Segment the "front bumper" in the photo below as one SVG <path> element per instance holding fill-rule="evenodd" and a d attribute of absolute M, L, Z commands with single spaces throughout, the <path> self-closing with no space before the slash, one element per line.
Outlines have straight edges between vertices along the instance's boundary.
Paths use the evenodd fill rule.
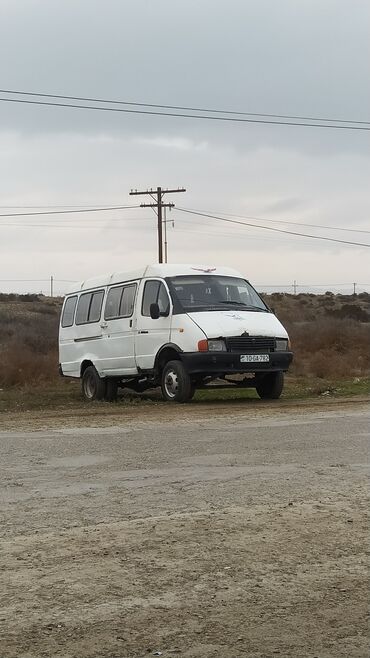
<path fill-rule="evenodd" d="M 269 362 L 244 363 L 240 362 L 240 353 L 224 352 L 203 352 L 181 353 L 181 359 L 187 371 L 190 375 L 201 374 L 206 376 L 209 375 L 234 374 L 247 373 L 287 371 L 293 359 L 293 353 L 285 351 L 283 352 L 271 352 L 269 355 Z"/>

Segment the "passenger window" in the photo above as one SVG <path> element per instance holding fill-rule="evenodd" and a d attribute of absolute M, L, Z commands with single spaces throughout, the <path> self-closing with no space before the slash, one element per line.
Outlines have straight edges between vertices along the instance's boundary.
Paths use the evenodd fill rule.
<path fill-rule="evenodd" d="M 168 315 L 169 311 L 169 306 L 170 304 L 167 292 L 163 283 L 161 283 L 159 289 L 157 302 L 159 306 L 160 313 L 166 315 Z"/>
<path fill-rule="evenodd" d="M 74 315 L 75 310 L 77 301 L 77 296 L 74 296 L 67 299 L 64 306 L 61 324 L 62 328 L 70 327 L 73 325 Z"/>
<path fill-rule="evenodd" d="M 97 322 L 100 320 L 102 304 L 104 296 L 104 291 L 97 291 L 92 293 L 85 293 L 80 296 L 78 303 L 76 315 L 76 325 Z"/>
<path fill-rule="evenodd" d="M 160 311 L 159 313 L 168 314 L 170 304 L 167 292 L 165 287 L 163 283 L 159 281 L 147 281 L 145 285 L 143 298 L 142 309 L 142 315 L 150 318 L 150 305 L 153 303 L 158 303 Z"/>
<path fill-rule="evenodd" d="M 132 316 L 134 308 L 135 297 L 136 291 L 136 284 L 134 285 L 127 286 L 123 288 L 120 306 L 120 317 L 128 317 Z"/>
<path fill-rule="evenodd" d="M 84 324 L 88 322 L 88 317 L 89 309 L 92 295 L 91 293 L 87 293 L 81 295 L 79 299 L 77 308 L 76 317 L 76 325 Z"/>
<path fill-rule="evenodd" d="M 131 317 L 133 313 L 136 290 L 136 284 L 131 284 L 131 285 L 115 287 L 109 290 L 105 310 L 105 320 L 112 319 Z"/>
<path fill-rule="evenodd" d="M 119 287 L 111 288 L 108 293 L 105 311 L 105 319 L 113 319 L 119 317 L 119 310 L 123 287 L 121 286 Z"/>
<path fill-rule="evenodd" d="M 100 320 L 101 314 L 102 305 L 104 296 L 104 291 L 93 292 L 88 318 L 88 322 L 97 322 Z"/>

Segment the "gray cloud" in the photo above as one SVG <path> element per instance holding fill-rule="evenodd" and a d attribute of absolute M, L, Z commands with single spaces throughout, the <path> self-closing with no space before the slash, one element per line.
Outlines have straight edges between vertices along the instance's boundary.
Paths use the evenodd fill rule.
<path fill-rule="evenodd" d="M 370 6 L 364 1 L 350 4 L 344 0 L 262 1 L 232 0 L 226 4 L 209 0 L 180 2 L 165 0 L 128 2 L 123 0 L 89 1 L 4 0 L 0 5 L 0 87 L 173 104 L 348 118 L 366 120 L 370 97 L 368 80 Z M 15 105 L 0 103 L 0 205 L 131 203 L 128 192 L 131 187 L 184 185 L 189 191 L 173 201 L 186 207 L 345 227 L 368 227 L 370 208 L 367 190 L 370 171 L 369 134 L 284 127 L 230 124 Z M 249 230 L 175 214 L 175 229 L 170 228 L 171 257 L 178 261 L 198 260 L 234 264 L 254 280 L 329 279 L 347 278 L 365 281 L 367 250 L 284 236 L 256 229 Z M 130 267 L 136 262 L 156 259 L 155 224 L 142 219 L 144 211 L 137 210 L 138 221 L 128 221 L 120 231 L 115 230 L 116 219 L 74 216 L 59 222 L 64 228 L 54 229 L 47 226 L 60 219 L 39 220 L 46 227 L 7 227 L 0 217 L 1 244 L 7 247 L 0 261 L 0 278 L 43 278 L 53 272 L 61 278 L 84 278 L 96 270 Z M 366 242 L 364 234 L 342 234 L 337 236 Z"/>

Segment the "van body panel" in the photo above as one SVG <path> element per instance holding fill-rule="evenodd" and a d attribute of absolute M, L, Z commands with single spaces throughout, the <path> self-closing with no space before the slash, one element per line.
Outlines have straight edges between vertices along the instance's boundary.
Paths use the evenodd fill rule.
<path fill-rule="evenodd" d="M 236 310 L 219 311 L 210 311 L 196 312 L 189 313 L 189 317 L 198 325 L 205 334 L 207 338 L 213 338 L 233 336 L 239 336 L 245 332 L 252 336 L 260 336 L 288 338 L 288 334 L 283 326 L 274 314 L 270 312 Z"/>
<path fill-rule="evenodd" d="M 197 350 L 198 342 L 203 339 L 207 338 L 205 333 L 189 314 L 175 314 L 172 318 L 170 342 L 180 346 L 182 352 L 192 352 Z"/>

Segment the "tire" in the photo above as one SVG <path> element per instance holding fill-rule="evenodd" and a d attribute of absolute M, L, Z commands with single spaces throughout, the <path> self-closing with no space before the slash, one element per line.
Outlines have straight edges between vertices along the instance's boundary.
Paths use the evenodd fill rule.
<path fill-rule="evenodd" d="M 104 399 L 109 402 L 113 402 L 117 400 L 118 386 L 117 380 L 110 378 L 109 377 L 106 381 L 106 388 L 104 396 Z"/>
<path fill-rule="evenodd" d="M 281 370 L 277 372 L 264 375 L 257 385 L 256 390 L 258 394 L 261 399 L 278 399 L 283 391 L 284 383 L 284 374 Z"/>
<path fill-rule="evenodd" d="M 82 376 L 82 392 L 86 400 L 90 402 L 96 400 L 100 400 L 104 399 L 106 392 L 106 380 L 99 377 L 98 373 L 94 366 L 87 367 Z"/>
<path fill-rule="evenodd" d="M 175 402 L 183 403 L 188 401 L 192 398 L 195 389 L 192 384 L 190 377 L 181 361 L 174 360 L 168 362 L 164 367 L 161 378 L 161 384 L 162 394 L 165 400 Z"/>

